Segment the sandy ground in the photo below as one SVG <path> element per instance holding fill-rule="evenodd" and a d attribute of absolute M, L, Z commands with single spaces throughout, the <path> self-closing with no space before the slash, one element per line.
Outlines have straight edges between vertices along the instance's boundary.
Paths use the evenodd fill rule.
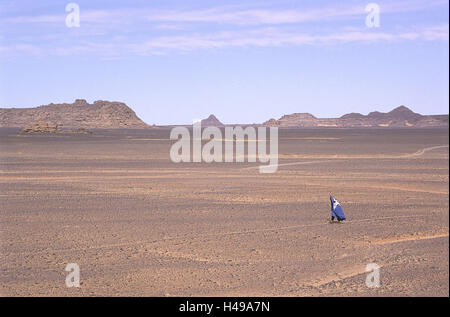
<path fill-rule="evenodd" d="M 169 129 L 106 131 L 96 131 L 91 135 L 19 135 L 15 129 L 1 129 L 0 134 L 1 189 L 0 238 L 0 294 L 4 296 L 101 296 L 105 295 L 144 296 L 449 296 L 449 130 L 429 129 L 365 129 L 320 129 L 280 130 L 280 168 L 275 174 L 260 174 L 256 163 L 172 163 L 169 158 Z M 348 218 L 344 224 L 328 224 L 330 192 L 340 201 Z M 78 263 L 81 270 L 81 288 L 66 288 L 66 263 Z M 380 288 L 367 288 L 365 267 L 369 262 L 380 265 Z"/>

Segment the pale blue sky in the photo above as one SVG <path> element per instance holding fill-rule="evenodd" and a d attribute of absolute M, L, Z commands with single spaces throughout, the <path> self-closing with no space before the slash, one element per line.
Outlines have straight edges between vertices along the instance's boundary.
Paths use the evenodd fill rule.
<path fill-rule="evenodd" d="M 401 104 L 423 114 L 448 113 L 449 95 L 448 1 L 436 0 L 362 1 L 195 1 L 187 0 L 171 1 L 58 1 L 54 0 L 26 1 L 1 0 L 0 5 L 0 107 L 30 107 L 49 103 L 70 102 L 81 97 L 90 102 L 100 99 L 122 101 L 131 106 L 142 119 L 150 124 L 184 124 L 213 113 L 224 123 L 260 122 L 294 112 L 309 112 L 319 117 L 334 117 L 350 112 L 368 113 L 373 110 L 388 111 Z M 380 5 L 380 28 L 368 28 L 365 23 L 366 16 L 365 7 L 370 1 Z M 65 23 L 66 15 L 65 7 L 70 2 L 76 2 L 80 8 L 80 28 L 68 28 Z"/>

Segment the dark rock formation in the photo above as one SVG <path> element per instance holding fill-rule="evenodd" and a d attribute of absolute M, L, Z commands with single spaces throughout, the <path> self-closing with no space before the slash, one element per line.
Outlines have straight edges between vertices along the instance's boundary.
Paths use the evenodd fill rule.
<path fill-rule="evenodd" d="M 201 120 L 201 125 L 204 126 L 208 126 L 223 127 L 224 125 L 212 114 L 206 119 Z"/>
<path fill-rule="evenodd" d="M 266 126 L 291 127 L 445 127 L 449 125 L 449 115 L 422 115 L 414 112 L 404 106 L 400 106 L 386 113 L 376 111 L 372 112 L 367 115 L 363 115 L 359 113 L 352 113 L 344 115 L 339 118 L 317 118 L 308 113 L 297 113 L 282 116 L 279 120 L 271 119 L 262 124 Z"/>
<path fill-rule="evenodd" d="M 50 124 L 47 122 L 39 121 L 25 128 L 20 132 L 28 134 L 32 134 L 61 133 L 67 133 L 88 134 L 92 134 L 92 132 L 84 128 L 79 128 L 75 130 L 69 129 L 63 129 L 59 126 L 58 125 Z"/>
<path fill-rule="evenodd" d="M 46 122 L 40 121 L 37 122 L 27 127 L 22 130 L 23 133 L 55 133 L 59 131 L 58 125 L 53 125 Z"/>

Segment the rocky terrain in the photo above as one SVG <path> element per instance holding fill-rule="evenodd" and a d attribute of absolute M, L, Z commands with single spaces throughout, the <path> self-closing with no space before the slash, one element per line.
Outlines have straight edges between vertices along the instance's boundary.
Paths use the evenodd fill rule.
<path fill-rule="evenodd" d="M 449 115 L 423 115 L 416 113 L 404 106 L 400 106 L 386 113 L 376 111 L 365 115 L 358 113 L 345 114 L 339 118 L 317 118 L 311 114 L 307 113 L 296 113 L 284 116 L 277 120 L 271 119 L 262 124 L 266 126 L 289 127 L 444 127 L 449 125 Z"/>
<path fill-rule="evenodd" d="M 40 121 L 37 122 L 25 128 L 20 132 L 29 134 L 40 133 L 72 133 L 87 134 L 91 134 L 92 132 L 84 128 L 79 128 L 74 130 L 70 129 L 62 129 L 56 124 L 50 124 L 46 122 Z"/>
<path fill-rule="evenodd" d="M 279 130 L 279 168 L 275 174 L 259 174 L 259 163 L 174 163 L 168 155 L 173 142 L 169 138 L 171 126 L 157 129 L 96 130 L 95 137 L 74 134 L 58 137 L 48 134 L 32 136 L 20 135 L 9 129 L 0 129 L 0 160 L 3 169 L 0 175 L 1 206 L 0 219 L 0 295 L 5 296 L 276 296 L 449 296 L 449 135 L 447 129 L 378 129 L 288 128 Z M 346 222 L 330 224 L 330 192 L 339 200 L 347 217 Z M 80 268 L 80 287 L 66 287 L 67 263 L 77 263 Z M 366 266 L 375 262 L 380 268 L 380 288 L 368 288 Z"/>
<path fill-rule="evenodd" d="M 138 118 L 134 111 L 128 107 L 125 103 L 104 101 L 100 100 L 96 101 L 92 104 L 87 103 L 85 99 L 77 99 L 74 103 L 70 104 L 65 103 L 61 104 L 53 104 L 45 105 L 33 108 L 0 108 L 0 127 L 27 127 L 40 121 L 44 122 L 50 126 L 57 126 L 67 128 L 83 128 L 87 129 L 98 128 L 107 128 L 111 129 L 118 128 L 145 128 L 149 126 Z"/>

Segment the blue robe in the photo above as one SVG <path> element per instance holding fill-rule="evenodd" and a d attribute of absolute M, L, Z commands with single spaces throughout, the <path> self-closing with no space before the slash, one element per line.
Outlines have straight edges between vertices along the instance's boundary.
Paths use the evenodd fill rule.
<path fill-rule="evenodd" d="M 339 202 L 336 200 L 330 195 L 331 209 L 331 214 L 333 220 L 335 218 L 340 221 L 342 220 L 345 220 L 346 218 L 344 214 L 343 210 Z"/>

